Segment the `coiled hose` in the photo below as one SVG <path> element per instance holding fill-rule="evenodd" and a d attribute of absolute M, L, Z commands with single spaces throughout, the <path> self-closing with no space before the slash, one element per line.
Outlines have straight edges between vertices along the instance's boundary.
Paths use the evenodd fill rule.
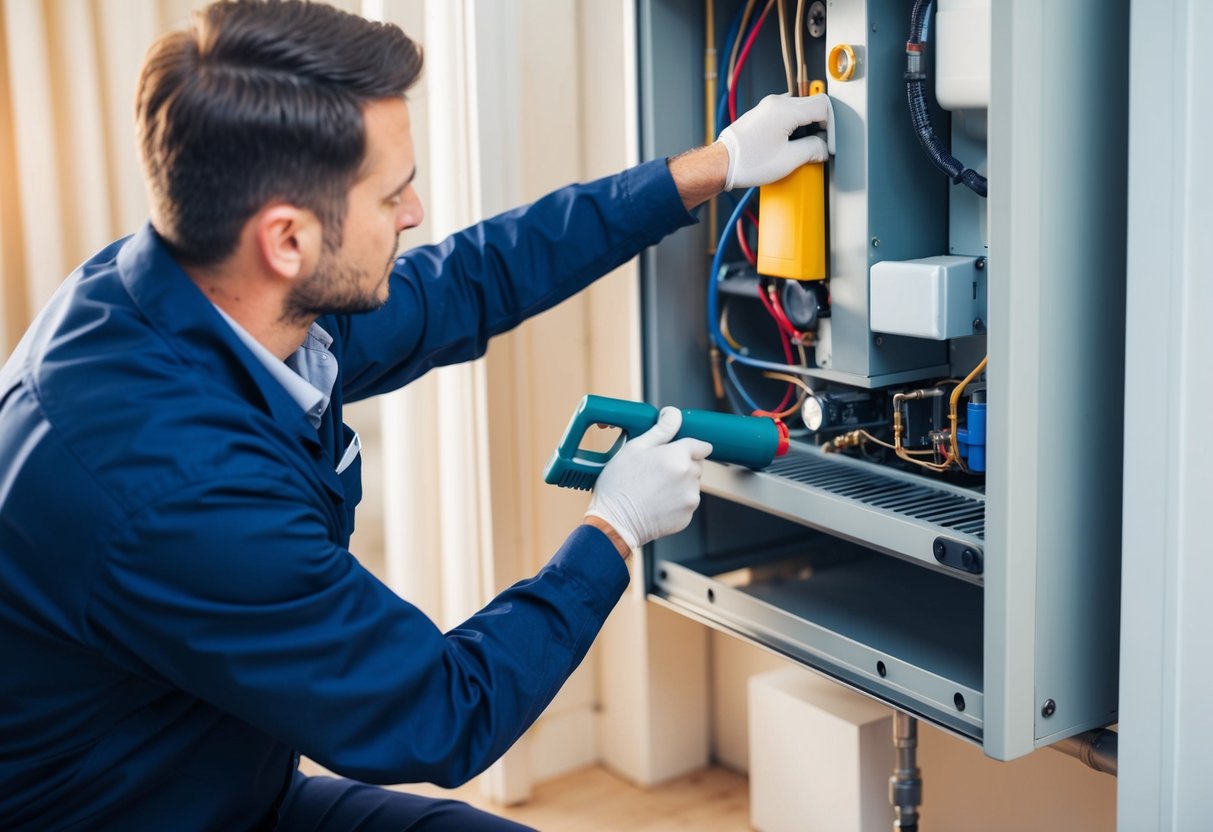
<path fill-rule="evenodd" d="M 963 184 L 983 198 L 987 196 L 987 179 L 952 156 L 934 130 L 926 103 L 925 92 L 926 73 L 923 61 L 923 54 L 929 10 L 933 0 L 916 0 L 911 12 L 910 35 L 906 45 L 907 62 L 905 76 L 910 114 L 913 128 L 924 150 L 937 168 L 946 174 L 955 184 Z"/>

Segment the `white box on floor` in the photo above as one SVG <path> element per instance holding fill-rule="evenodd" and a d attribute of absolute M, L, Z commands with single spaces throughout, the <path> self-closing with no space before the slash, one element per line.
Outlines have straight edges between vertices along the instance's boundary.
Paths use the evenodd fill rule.
<path fill-rule="evenodd" d="M 892 710 L 801 668 L 788 668 L 752 676 L 749 680 L 749 715 L 751 824 L 760 832 L 886 832 L 893 827 L 894 814 L 888 799 L 888 782 L 896 759 L 892 737 Z"/>

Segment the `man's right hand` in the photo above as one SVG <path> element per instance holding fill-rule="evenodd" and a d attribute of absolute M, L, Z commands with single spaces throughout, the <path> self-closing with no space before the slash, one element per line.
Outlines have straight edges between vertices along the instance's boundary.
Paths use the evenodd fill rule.
<path fill-rule="evenodd" d="M 681 412 L 672 406 L 663 409 L 653 428 L 625 444 L 606 465 L 597 480 L 586 516 L 598 518 L 608 524 L 629 548 L 635 548 L 663 536 L 682 530 L 688 525 L 700 499 L 699 486 L 703 461 L 713 449 L 709 443 L 689 437 L 671 442 L 681 425 Z"/>
<path fill-rule="evenodd" d="M 794 98 L 785 93 L 768 96 L 722 131 L 719 140 L 728 150 L 728 162 L 724 190 L 764 185 L 779 180 L 806 163 L 827 161 L 833 149 L 833 111 L 830 98 L 824 94 Z M 826 128 L 826 135 L 813 135 L 790 140 L 796 128 L 814 123 Z"/>

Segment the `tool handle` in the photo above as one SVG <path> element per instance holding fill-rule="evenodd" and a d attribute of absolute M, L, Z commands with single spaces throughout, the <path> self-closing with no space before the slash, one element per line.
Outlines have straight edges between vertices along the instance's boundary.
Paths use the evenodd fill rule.
<path fill-rule="evenodd" d="M 590 394 L 583 397 L 545 470 L 545 483 L 589 491 L 603 467 L 627 440 L 646 431 L 657 422 L 658 409 L 648 404 L 604 397 Z M 594 424 L 603 424 L 619 428 L 622 433 L 611 448 L 604 452 L 588 450 L 580 447 L 586 432 Z"/>
<path fill-rule="evenodd" d="M 581 401 L 545 471 L 545 483 L 589 491 L 604 466 L 626 442 L 651 428 L 658 420 L 659 410 L 648 404 L 587 394 Z M 682 409 L 682 425 L 674 440 L 689 436 L 709 442 L 714 448 L 708 459 L 759 468 L 769 465 L 773 458 L 787 451 L 787 428 L 774 418 L 745 416 L 710 411 Z M 587 430 L 596 423 L 620 428 L 621 434 L 612 447 L 604 452 L 582 449 L 580 445 Z"/>

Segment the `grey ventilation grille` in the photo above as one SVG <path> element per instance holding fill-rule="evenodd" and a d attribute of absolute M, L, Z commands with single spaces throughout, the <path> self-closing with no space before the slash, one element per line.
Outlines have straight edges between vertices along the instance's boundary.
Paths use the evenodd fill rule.
<path fill-rule="evenodd" d="M 849 460 L 813 453 L 793 452 L 766 468 L 763 472 L 784 478 L 883 510 L 958 531 L 984 540 L 985 522 L 985 501 L 979 497 L 968 496 L 919 482 L 900 479 L 865 466 L 846 464 Z"/>

